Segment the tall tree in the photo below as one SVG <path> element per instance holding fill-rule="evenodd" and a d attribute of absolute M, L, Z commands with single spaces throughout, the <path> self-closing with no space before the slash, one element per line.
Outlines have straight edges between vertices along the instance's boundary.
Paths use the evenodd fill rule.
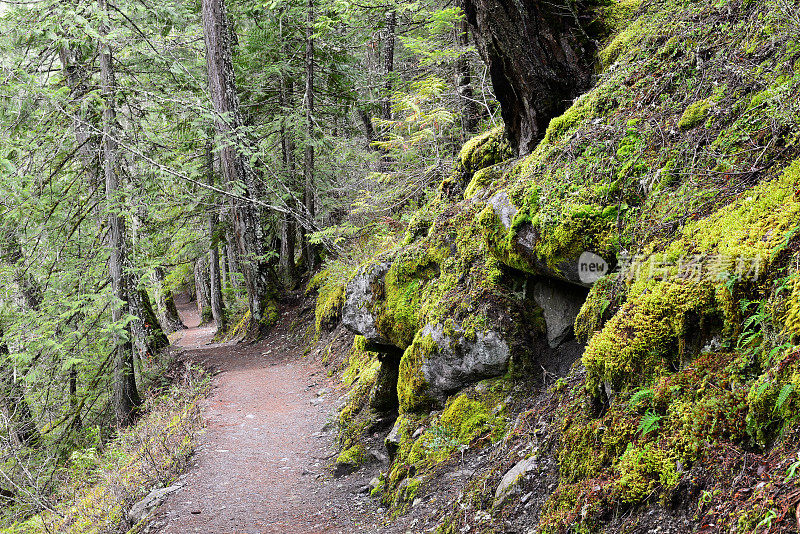
<path fill-rule="evenodd" d="M 218 155 L 223 174 L 229 186 L 240 192 L 239 196 L 232 200 L 231 212 L 234 234 L 248 295 L 248 302 L 251 315 L 250 331 L 254 336 L 261 333 L 268 319 L 267 308 L 274 295 L 275 288 L 271 277 L 261 230 L 260 211 L 252 200 L 256 198 L 257 190 L 254 171 L 242 151 L 249 142 L 244 126 L 232 63 L 232 32 L 227 17 L 224 0 L 202 0 L 202 13 L 209 87 L 216 116 L 215 127 L 219 140 Z"/>
<path fill-rule="evenodd" d="M 463 138 L 465 138 L 476 132 L 478 121 L 478 110 L 472 85 L 472 77 L 469 59 L 467 52 L 469 45 L 469 26 L 465 17 L 461 17 L 456 27 L 457 41 L 460 51 L 456 64 L 456 84 L 461 112 L 462 129 L 464 133 Z"/>
<path fill-rule="evenodd" d="M 26 397 L 24 388 L 20 382 L 14 366 L 7 360 L 10 356 L 8 346 L 4 339 L 4 333 L 0 324 L 0 406 L 6 414 L 10 432 L 18 444 L 29 447 L 34 447 L 40 444 L 41 436 Z"/>
<path fill-rule="evenodd" d="M 307 0 L 306 40 L 305 61 L 306 79 L 304 99 L 305 110 L 306 138 L 304 157 L 304 193 L 306 217 L 312 224 L 315 216 L 315 199 L 314 168 L 315 160 L 314 141 L 315 135 L 314 118 L 314 68 L 315 64 L 314 57 L 315 46 L 314 37 L 314 0 Z M 306 249 L 305 254 L 308 270 L 312 273 L 315 268 L 315 259 L 316 253 L 308 238 L 305 242 Z"/>
<path fill-rule="evenodd" d="M 163 266 L 155 266 L 151 274 L 156 298 L 156 308 L 158 312 L 158 319 L 163 331 L 169 334 L 179 330 L 185 328 L 178 314 L 172 291 L 164 287 L 165 278 Z"/>
<path fill-rule="evenodd" d="M 384 53 L 384 92 L 381 104 L 382 112 L 382 120 L 387 121 L 392 121 L 392 108 L 391 101 L 394 84 L 393 81 L 394 71 L 395 51 L 397 16 L 395 9 L 390 9 L 385 15 L 386 34 L 383 51 Z"/>
<path fill-rule="evenodd" d="M 125 221 L 121 211 L 120 195 L 121 191 L 117 165 L 116 110 L 115 80 L 111 45 L 108 39 L 109 28 L 105 22 L 101 25 L 99 51 L 101 78 L 101 88 L 104 102 L 103 117 L 103 163 L 108 214 L 110 259 L 109 265 L 113 296 L 117 299 L 113 306 L 112 321 L 118 324 L 127 319 L 129 309 L 127 280 L 123 270 L 126 263 L 125 232 Z M 141 401 L 136 384 L 130 325 L 124 326 L 124 333 L 118 335 L 115 349 L 113 391 L 113 405 L 116 422 L 120 427 L 130 424 Z M 100 11 L 108 17 L 108 6 L 106 0 L 98 0 Z"/>
<path fill-rule="evenodd" d="M 222 292 L 222 283 L 220 269 L 219 246 L 219 219 L 214 202 L 209 202 L 207 217 L 207 222 L 209 241 L 208 263 L 209 281 L 209 299 L 213 319 L 218 330 L 224 330 L 226 325 Z M 213 146 L 210 140 L 206 143 L 206 171 L 209 185 L 215 186 Z"/>

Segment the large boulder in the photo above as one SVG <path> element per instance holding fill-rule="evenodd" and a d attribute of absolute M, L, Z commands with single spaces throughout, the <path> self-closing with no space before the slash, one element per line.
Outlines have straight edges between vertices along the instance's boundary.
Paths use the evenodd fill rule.
<path fill-rule="evenodd" d="M 509 343 L 504 340 L 501 332 L 490 330 L 476 333 L 468 337 L 465 332 L 456 330 L 447 332 L 443 326 L 438 325 L 427 325 L 420 331 L 420 336 L 424 339 L 429 337 L 433 343 L 427 345 L 431 350 L 422 361 L 421 371 L 428 385 L 428 393 L 436 397 L 443 397 L 468 385 L 485 378 L 502 375 L 506 371 L 511 354 Z"/>
<path fill-rule="evenodd" d="M 348 284 L 346 290 L 346 297 L 342 312 L 342 323 L 350 330 L 365 337 L 368 343 L 379 345 L 391 345 L 390 340 L 379 332 L 377 324 L 377 318 L 374 310 L 384 295 L 384 280 L 391 264 L 384 262 L 379 262 L 366 265 L 360 269 Z"/>
<path fill-rule="evenodd" d="M 503 321 L 497 321 L 496 330 L 466 332 L 462 329 L 436 324 L 425 325 L 417 335 L 412 345 L 406 350 L 400 363 L 398 390 L 401 411 L 417 411 L 436 404 L 441 405 L 449 395 L 480 380 L 503 375 L 506 371 L 512 355 L 512 346 L 519 348 L 519 339 L 515 338 L 513 333 L 502 329 Z"/>

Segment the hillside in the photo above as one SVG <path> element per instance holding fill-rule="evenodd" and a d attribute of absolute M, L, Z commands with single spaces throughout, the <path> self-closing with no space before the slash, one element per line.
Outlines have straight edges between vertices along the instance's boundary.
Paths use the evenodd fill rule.
<path fill-rule="evenodd" d="M 517 159 L 498 128 L 467 142 L 438 195 L 416 212 L 401 240 L 348 274 L 331 274 L 319 291 L 318 316 L 333 317 L 340 306 L 342 323 L 357 334 L 344 379 L 354 384 L 348 405 L 340 412 L 342 458 L 348 462 L 380 426 L 391 458 L 372 494 L 415 531 L 477 532 L 792 532 L 797 530 L 798 379 L 800 287 L 800 166 L 797 143 L 800 130 L 800 21 L 796 4 L 785 0 L 701 2 L 645 2 L 599 52 L 597 82 L 551 123 L 531 154 Z M 587 276 L 593 258 L 604 276 Z"/>

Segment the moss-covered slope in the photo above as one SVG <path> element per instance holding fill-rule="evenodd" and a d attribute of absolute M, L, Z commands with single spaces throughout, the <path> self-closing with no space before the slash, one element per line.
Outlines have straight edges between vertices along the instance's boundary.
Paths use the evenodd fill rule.
<path fill-rule="evenodd" d="M 676 531 L 700 529 L 741 532 L 795 526 L 798 414 L 800 407 L 800 149 L 800 26 L 797 3 L 786 0 L 667 1 L 645 3 L 601 53 L 598 84 L 549 125 L 546 136 L 529 157 L 504 163 L 493 131 L 467 145 L 458 171 L 443 186 L 440 198 L 420 212 L 401 247 L 381 257 L 389 266 L 373 308 L 380 332 L 405 351 L 400 367 L 401 417 L 392 434 L 399 451 L 384 480 L 387 502 L 395 502 L 403 479 L 415 476 L 414 496 L 425 494 L 425 476 L 447 448 L 418 445 L 454 405 L 469 406 L 480 424 L 465 416 L 449 433 L 459 436 L 464 423 L 486 437 L 508 432 L 492 458 L 504 470 L 523 443 L 543 443 L 532 455 L 540 466 L 556 460 L 556 483 L 544 487 L 521 475 L 518 492 L 497 505 L 492 498 L 502 474 L 491 468 L 470 485 L 472 496 L 451 512 L 442 504 L 435 515 L 442 531 L 457 532 L 467 523 L 481 531 L 500 532 L 510 524 L 542 532 L 646 529 L 647 516 Z M 508 339 L 539 339 L 546 328 L 538 305 L 531 305 L 523 285 L 544 278 L 592 288 L 574 327 L 587 349 L 570 375 L 536 400 L 520 392 L 513 374 L 503 380 L 522 414 L 506 413 L 508 403 L 467 388 L 466 397 L 430 398 L 426 364 L 432 352 L 445 350 L 430 334 L 432 324 L 449 332 L 450 345 L 463 345 L 494 329 Z M 581 277 L 579 257 L 587 251 L 603 257 L 614 272 L 593 285 Z M 536 362 L 544 348 L 510 343 L 510 357 L 525 353 L 525 361 Z M 541 421 L 536 430 L 493 417 L 494 412 Z M 475 448 L 488 442 L 472 439 Z"/>

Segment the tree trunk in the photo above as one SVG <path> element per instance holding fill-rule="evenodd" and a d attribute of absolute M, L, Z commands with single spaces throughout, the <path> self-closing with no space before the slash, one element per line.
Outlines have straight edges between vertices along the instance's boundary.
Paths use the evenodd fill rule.
<path fill-rule="evenodd" d="M 28 404 L 23 387 L 15 376 L 14 368 L 7 360 L 9 353 L 8 347 L 3 340 L 4 332 L 0 328 L 0 404 L 7 417 L 9 425 L 9 431 L 15 441 L 20 445 L 36 448 L 41 442 L 41 437 L 31 410 Z"/>
<path fill-rule="evenodd" d="M 393 89 L 394 59 L 394 55 L 396 35 L 396 13 L 393 9 L 385 14 L 386 28 L 386 36 L 384 48 L 384 94 L 381 102 L 382 110 L 382 119 L 388 121 L 392 120 L 391 100 Z"/>
<path fill-rule="evenodd" d="M 74 418 L 72 424 L 73 427 L 81 427 L 81 419 L 79 411 L 79 402 L 77 394 L 78 382 L 78 375 L 77 366 L 73 364 L 70 368 L 68 388 L 69 404 L 70 411 L 73 415 Z"/>
<path fill-rule="evenodd" d="M 464 0 L 464 8 L 467 19 L 473 29 L 480 53 L 488 64 L 495 94 L 501 106 L 502 115 L 510 142 L 521 156 L 530 153 L 543 136 L 550 120 L 564 111 L 572 100 L 590 88 L 594 71 L 593 61 L 595 50 L 594 42 L 581 27 L 581 16 L 589 23 L 594 16 L 588 6 L 565 0 L 515 2 L 511 0 Z"/>
<path fill-rule="evenodd" d="M 229 286 L 228 258 L 227 251 L 227 244 L 223 241 L 221 241 L 218 246 L 219 246 L 219 250 L 220 280 L 221 287 L 224 289 Z M 224 304 L 224 297 L 223 302 Z"/>
<path fill-rule="evenodd" d="M 367 148 L 374 150 L 376 149 L 371 144 L 375 141 L 375 134 L 374 127 L 372 123 L 372 119 L 369 115 L 365 109 L 359 106 L 357 108 L 357 112 L 362 123 L 367 143 Z"/>
<path fill-rule="evenodd" d="M 214 203 L 210 201 L 207 216 L 207 222 L 209 238 L 209 298 L 212 316 L 218 331 L 222 331 L 226 328 L 220 273 L 218 228 L 219 220 Z M 214 158 L 210 139 L 207 143 L 206 154 L 207 178 L 209 185 L 215 185 L 214 172 Z"/>
<path fill-rule="evenodd" d="M 119 211 L 119 177 L 117 173 L 117 148 L 115 128 L 116 119 L 115 100 L 115 83 L 112 59 L 112 51 L 107 43 L 101 43 L 99 54 L 102 83 L 101 88 L 104 102 L 103 119 L 103 159 L 107 207 L 109 214 L 109 239 L 110 259 L 109 264 L 113 295 L 116 300 L 112 309 L 112 321 L 116 323 L 127 317 L 129 311 L 128 298 L 128 290 L 123 272 L 126 257 L 125 246 L 125 222 Z M 117 338 L 114 362 L 113 407 L 116 421 L 119 426 L 127 426 L 132 422 L 136 411 L 141 402 L 136 384 L 134 366 L 134 356 L 130 339 L 130 325 L 125 327 L 128 333 Z M 108 12 L 106 0 L 99 0 L 100 11 Z M 103 24 L 100 32 L 103 38 L 108 34 L 108 28 Z"/>
<path fill-rule="evenodd" d="M 314 13 L 314 0 L 307 0 L 306 40 L 305 65 L 306 69 L 305 102 L 306 140 L 304 155 L 304 199 L 306 216 L 309 220 L 309 225 L 313 225 L 315 214 L 314 158 L 315 157 L 313 141 L 315 137 L 313 120 L 314 110 L 314 51 L 315 45 L 313 37 Z M 316 269 L 315 260 L 316 255 L 314 247 L 304 238 L 306 248 L 305 253 L 307 272 L 311 273 Z"/>
<path fill-rule="evenodd" d="M 205 256 L 200 256 L 195 260 L 193 271 L 195 282 L 196 305 L 201 324 L 207 322 L 210 318 L 210 286 L 207 274 L 206 261 Z"/>
<path fill-rule="evenodd" d="M 100 176 L 100 164 L 99 157 L 100 149 L 96 135 L 92 134 L 89 125 L 85 106 L 79 105 L 73 123 L 73 129 L 79 157 L 89 185 L 94 194 L 101 191 L 103 186 Z M 84 98 L 89 91 L 89 87 L 86 82 L 88 77 L 86 68 L 78 62 L 77 53 L 73 49 L 62 47 L 58 50 L 63 74 L 74 100 L 78 101 Z M 98 204 L 95 215 L 98 227 L 101 223 L 100 204 Z"/>
<path fill-rule="evenodd" d="M 295 239 L 296 231 L 294 214 L 287 212 L 282 215 L 280 240 L 281 246 L 279 258 L 279 274 L 284 288 L 293 289 L 295 285 Z M 285 116 L 281 124 L 281 139 L 282 159 L 286 183 L 289 190 L 293 195 L 295 178 L 294 157 L 294 143 L 288 130 Z M 282 109 L 287 109 L 291 98 L 285 78 L 281 73 L 280 82 L 280 104 Z M 294 198 L 287 198 L 287 207 L 293 212 L 296 208 Z"/>
<path fill-rule="evenodd" d="M 464 52 L 469 46 L 469 29 L 466 18 L 462 18 L 457 27 L 457 31 L 458 45 L 462 52 L 457 61 L 456 67 L 457 73 L 457 90 L 461 110 L 462 124 L 462 129 L 465 134 L 473 134 L 477 131 L 478 113 L 478 108 L 474 96 L 472 85 L 472 79 L 468 54 Z"/>
<path fill-rule="evenodd" d="M 238 252 L 232 231 L 228 230 L 227 235 L 226 255 L 228 259 L 228 273 L 230 286 L 238 297 L 241 293 L 237 276 L 240 272 L 239 265 Z"/>
<path fill-rule="evenodd" d="M 218 135 L 227 141 L 218 150 L 223 176 L 230 187 L 237 185 L 244 199 L 255 198 L 256 188 L 254 172 L 236 144 L 248 141 L 242 133 L 243 122 L 233 69 L 231 34 L 223 0 L 202 0 L 202 13 L 210 93 L 217 116 L 215 127 Z M 270 278 L 270 269 L 265 258 L 264 239 L 259 235 L 261 222 L 259 211 L 252 202 L 237 199 L 232 201 L 231 218 L 246 288 L 251 315 L 250 334 L 260 336 L 267 320 L 267 308 L 274 297 L 275 286 Z"/>
<path fill-rule="evenodd" d="M 20 294 L 27 307 L 32 310 L 39 310 L 42 303 L 42 291 L 37 281 L 33 278 L 24 264 L 22 250 L 16 230 L 13 228 L 3 236 L 4 243 L 0 244 L 0 254 L 4 255 L 5 262 L 13 268 L 14 278 L 19 288 Z"/>
<path fill-rule="evenodd" d="M 151 274 L 151 277 L 155 287 L 156 295 L 156 308 L 158 312 L 158 320 L 164 332 L 168 334 L 185 328 L 179 317 L 172 293 L 164 288 L 164 273 L 162 267 L 155 267 Z"/>
<path fill-rule="evenodd" d="M 148 357 L 156 354 L 169 345 L 169 340 L 160 325 L 148 294 L 144 288 L 140 288 L 137 277 L 132 275 L 127 277 L 129 292 L 129 304 L 131 313 L 135 318 L 131 323 L 131 329 L 134 345 L 140 360 L 144 360 Z"/>

